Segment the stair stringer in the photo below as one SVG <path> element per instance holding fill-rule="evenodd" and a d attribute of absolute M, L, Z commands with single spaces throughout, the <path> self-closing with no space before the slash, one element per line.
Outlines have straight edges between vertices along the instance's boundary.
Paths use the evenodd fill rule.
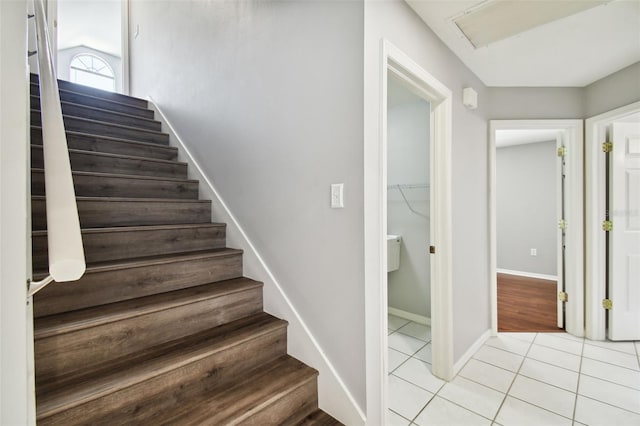
<path fill-rule="evenodd" d="M 162 131 L 169 134 L 170 145 L 178 148 L 178 160 L 188 163 L 188 178 L 200 180 L 200 199 L 207 199 L 212 201 L 212 220 L 227 223 L 227 246 L 244 250 L 243 258 L 244 276 L 263 282 L 263 300 L 265 312 L 288 321 L 287 337 L 288 353 L 303 362 L 319 371 L 318 382 L 318 391 L 319 407 L 344 424 L 357 426 L 366 424 L 366 418 L 362 409 L 357 403 L 317 341 L 271 271 L 268 266 L 218 192 L 212 182 L 202 169 L 197 161 L 191 154 L 186 143 L 179 136 L 162 110 L 156 103 L 154 99 L 148 96 L 149 106 L 156 114 L 156 119 L 162 123 Z"/>

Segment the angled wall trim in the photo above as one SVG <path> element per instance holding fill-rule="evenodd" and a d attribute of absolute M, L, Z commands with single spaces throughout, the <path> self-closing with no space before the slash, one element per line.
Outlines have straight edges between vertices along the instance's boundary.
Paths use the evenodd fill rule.
<path fill-rule="evenodd" d="M 169 133 L 171 145 L 179 148 L 179 160 L 187 162 L 189 178 L 200 180 L 200 189 L 201 195 L 212 201 L 212 213 L 217 221 L 224 221 L 227 225 L 227 239 L 232 246 L 243 249 L 244 274 L 264 283 L 263 294 L 265 311 L 273 315 L 287 320 L 289 324 L 287 333 L 288 353 L 306 363 L 319 371 L 318 381 L 319 403 L 321 408 L 346 425 L 365 425 L 365 416 L 341 378 L 298 312 L 233 214 L 197 161 L 190 152 L 186 143 L 181 139 L 160 107 L 149 97 L 151 107 L 157 114 L 156 119 L 163 123 L 163 131 Z"/>

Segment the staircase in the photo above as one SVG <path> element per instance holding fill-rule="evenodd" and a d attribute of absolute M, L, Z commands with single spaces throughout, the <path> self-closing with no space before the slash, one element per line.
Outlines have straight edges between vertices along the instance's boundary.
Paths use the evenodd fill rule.
<path fill-rule="evenodd" d="M 317 371 L 287 355 L 286 322 L 263 312 L 262 283 L 242 277 L 242 251 L 226 247 L 224 223 L 211 223 L 211 202 L 198 199 L 198 181 L 187 179 L 187 164 L 176 161 L 177 149 L 169 146 L 169 138 L 143 100 L 60 81 L 59 86 L 87 264 L 86 274 L 76 283 L 52 283 L 34 297 L 37 424 L 81 424 L 104 425 L 126 424 L 217 425 L 230 424 L 339 425 L 337 421 L 317 408 Z M 46 210 L 37 76 L 31 75 L 32 234 L 34 279 L 44 278 L 47 267 Z"/>

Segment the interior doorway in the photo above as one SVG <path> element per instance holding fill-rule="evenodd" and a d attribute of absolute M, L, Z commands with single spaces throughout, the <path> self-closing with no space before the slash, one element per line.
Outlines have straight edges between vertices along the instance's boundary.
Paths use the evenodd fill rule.
<path fill-rule="evenodd" d="M 583 225 L 582 120 L 495 120 L 490 122 L 490 250 L 492 301 L 492 327 L 494 333 L 505 329 L 498 324 L 498 304 L 503 308 L 503 319 L 512 312 L 516 318 L 523 312 L 529 321 L 533 315 L 539 315 L 543 328 L 535 321 L 527 322 L 512 331 L 556 331 L 564 329 L 572 334 L 582 336 L 584 332 L 583 321 Z M 546 307 L 531 306 L 531 297 L 543 297 Z M 498 295 L 498 273 L 500 273 L 501 288 L 506 289 Z"/>
<path fill-rule="evenodd" d="M 53 39 L 55 61 L 58 78 L 104 90 L 122 93 L 129 93 L 128 52 L 128 0 L 49 0 L 47 6 L 50 25 L 49 29 Z"/>
<path fill-rule="evenodd" d="M 451 160 L 452 92 L 387 40 L 381 42 L 381 71 L 379 83 L 380 93 L 379 106 L 380 115 L 378 143 L 365 145 L 365 280 L 368 284 L 366 308 L 367 314 L 367 368 L 377 380 L 366 385 L 377 401 L 374 405 L 379 412 L 380 420 L 385 417 L 388 407 L 388 335 L 387 222 L 388 173 L 387 160 L 387 86 L 391 77 L 401 82 L 430 105 L 429 118 L 429 239 L 423 253 L 430 258 L 430 295 L 432 356 L 431 363 L 433 376 L 450 381 L 453 375 L 453 349 L 451 267 Z"/>

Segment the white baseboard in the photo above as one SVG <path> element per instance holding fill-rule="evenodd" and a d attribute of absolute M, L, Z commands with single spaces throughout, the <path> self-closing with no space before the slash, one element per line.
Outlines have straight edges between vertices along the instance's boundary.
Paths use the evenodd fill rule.
<path fill-rule="evenodd" d="M 189 178 L 199 180 L 200 197 L 212 200 L 212 210 L 213 220 L 227 223 L 227 239 L 229 246 L 243 249 L 243 275 L 264 282 L 263 292 L 264 310 L 273 315 L 287 320 L 289 324 L 287 332 L 288 353 L 319 371 L 318 381 L 319 407 L 344 424 L 351 425 L 364 425 L 366 420 L 363 410 L 358 405 L 322 349 L 256 249 L 207 176 L 160 108 L 150 96 L 149 98 L 150 106 L 157 113 L 156 119 L 162 122 L 164 132 L 170 133 L 170 144 L 179 148 L 179 160 L 188 163 Z"/>
<path fill-rule="evenodd" d="M 428 317 L 419 315 L 395 308 L 388 306 L 388 313 L 404 319 L 405 319 L 421 324 L 431 326 L 431 319 Z"/>
<path fill-rule="evenodd" d="M 504 269 L 497 268 L 495 272 L 506 274 L 519 276 L 532 278 L 548 280 L 557 281 L 558 278 L 557 275 L 550 275 L 527 272 Z"/>
<path fill-rule="evenodd" d="M 491 331 L 492 330 L 488 329 L 477 339 L 453 366 L 453 378 L 457 375 L 467 362 L 482 346 L 488 339 L 491 335 Z"/>

